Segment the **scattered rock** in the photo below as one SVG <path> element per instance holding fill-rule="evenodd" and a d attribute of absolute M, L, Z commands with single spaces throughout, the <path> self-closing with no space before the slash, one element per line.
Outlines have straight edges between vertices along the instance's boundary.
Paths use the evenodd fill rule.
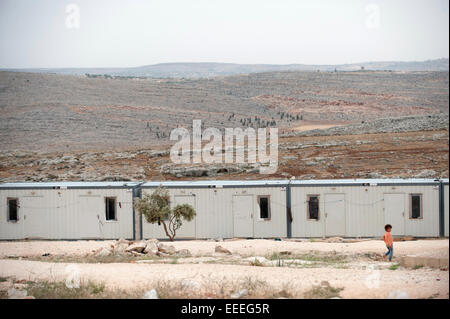
<path fill-rule="evenodd" d="M 138 252 L 136 251 L 130 251 L 129 253 L 135 256 L 142 256 L 145 254 L 143 253 Z"/>
<path fill-rule="evenodd" d="M 158 251 L 158 248 L 157 243 L 156 243 L 153 241 L 147 241 L 146 244 L 146 246 L 143 252 L 143 253 L 151 255 L 156 255 Z"/>
<path fill-rule="evenodd" d="M 249 173 L 257 172 L 259 169 L 259 163 L 246 163 L 244 164 L 226 164 L 194 166 L 185 166 L 181 167 L 173 164 L 163 164 L 160 168 L 160 172 L 163 174 L 167 174 L 172 175 L 178 177 L 195 177 L 214 176 L 226 174 Z"/>
<path fill-rule="evenodd" d="M 263 264 L 267 263 L 269 261 L 264 257 L 260 256 L 257 256 L 253 257 L 249 257 L 245 259 L 252 263 L 256 263 Z"/>
<path fill-rule="evenodd" d="M 8 299 L 22 299 L 27 296 L 27 291 L 25 290 L 20 290 L 15 288 L 11 288 L 7 290 Z"/>
<path fill-rule="evenodd" d="M 386 178 L 386 176 L 382 174 L 381 174 L 378 172 L 369 172 L 367 175 L 368 178 L 375 179 Z"/>
<path fill-rule="evenodd" d="M 381 133 L 401 132 L 420 131 L 449 129 L 449 115 L 445 113 L 435 113 L 437 114 L 421 115 L 416 115 L 396 117 L 381 118 L 359 124 L 353 124 L 341 126 L 338 126 L 326 129 L 317 129 L 308 131 L 288 132 L 280 136 L 284 137 L 291 136 L 330 136 L 341 135 L 358 134 Z"/>
<path fill-rule="evenodd" d="M 182 281 L 181 285 L 184 289 L 195 290 L 199 290 L 201 288 L 201 284 L 199 282 L 187 279 L 186 279 Z"/>
<path fill-rule="evenodd" d="M 147 244 L 151 242 L 155 243 L 157 245 L 159 244 L 159 240 L 155 238 L 150 238 L 152 239 L 147 239 L 146 242 Z"/>
<path fill-rule="evenodd" d="M 101 257 L 105 257 L 111 255 L 111 251 L 109 249 L 105 248 L 100 248 L 97 252 L 96 250 L 95 256 Z"/>
<path fill-rule="evenodd" d="M 187 249 L 182 249 L 176 252 L 177 257 L 178 256 L 183 257 L 188 257 L 192 256 L 189 250 Z"/>
<path fill-rule="evenodd" d="M 231 255 L 231 252 L 227 249 L 219 245 L 216 245 L 215 248 L 215 252 L 218 253 L 222 253 Z"/>
<path fill-rule="evenodd" d="M 125 250 L 126 252 L 130 252 L 134 251 L 140 253 L 142 253 L 146 247 L 147 246 L 146 242 L 140 241 L 138 242 L 137 242 L 128 246 Z"/>
<path fill-rule="evenodd" d="M 150 290 L 146 292 L 145 293 L 143 297 L 143 299 L 159 299 L 157 292 L 155 289 L 151 289 L 153 290 Z"/>
<path fill-rule="evenodd" d="M 247 297 L 248 295 L 248 291 L 247 289 L 243 289 L 241 290 L 240 290 L 230 295 L 231 298 L 235 299 L 244 298 L 242 297 Z"/>
<path fill-rule="evenodd" d="M 26 289 L 28 286 L 27 284 L 23 283 L 14 283 L 13 286 L 13 288 L 17 289 L 22 290 Z"/>
<path fill-rule="evenodd" d="M 129 243 L 119 243 L 115 245 L 113 249 L 114 253 L 119 254 L 124 254 L 129 245 L 127 244 Z"/>
<path fill-rule="evenodd" d="M 172 245 L 166 245 L 162 243 L 158 243 L 157 248 L 158 246 L 158 251 L 165 254 L 172 255 L 176 253 L 176 250 L 174 246 Z"/>
<path fill-rule="evenodd" d="M 439 174 L 435 171 L 431 169 L 427 169 L 423 170 L 419 173 L 414 176 L 416 178 L 433 178 L 438 176 Z"/>
<path fill-rule="evenodd" d="M 116 245 L 123 244 L 129 245 L 130 243 L 129 241 L 123 238 L 120 238 L 116 243 Z"/>

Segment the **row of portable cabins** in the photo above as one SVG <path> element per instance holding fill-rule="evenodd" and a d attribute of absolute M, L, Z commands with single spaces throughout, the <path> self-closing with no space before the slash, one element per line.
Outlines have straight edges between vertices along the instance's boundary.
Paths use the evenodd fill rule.
<path fill-rule="evenodd" d="M 346 237 L 377 237 L 383 234 L 385 224 L 392 224 L 392 235 L 424 237 L 449 237 L 449 180 L 417 179 L 322 180 L 204 181 L 124 182 L 63 182 L 41 183 L 0 183 L 0 239 L 71 239 L 166 238 L 162 225 L 148 223 L 134 208 L 135 198 L 149 194 L 161 185 L 169 190 L 172 205 L 187 203 L 195 208 L 197 215 L 191 222 L 184 222 L 177 234 L 177 238 L 228 238 L 232 237 L 255 238 L 294 237 L 303 238 L 339 236 Z"/>

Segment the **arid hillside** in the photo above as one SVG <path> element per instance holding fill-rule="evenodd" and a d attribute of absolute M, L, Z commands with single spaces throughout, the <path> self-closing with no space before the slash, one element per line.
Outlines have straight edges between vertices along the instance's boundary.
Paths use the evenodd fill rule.
<path fill-rule="evenodd" d="M 111 79 L 64 75 L 0 72 L 0 181 L 109 180 L 221 179 L 312 178 L 449 177 L 448 158 L 449 149 L 448 123 L 448 72 L 401 73 L 387 72 L 292 72 L 266 73 L 198 80 L 176 79 Z M 195 164 L 175 165 L 170 161 L 169 148 L 175 143 L 169 139 L 171 129 L 182 126 L 191 130 L 193 118 L 202 120 L 203 128 L 248 127 L 279 127 L 278 168 L 275 174 L 259 174 L 258 164 Z"/>
<path fill-rule="evenodd" d="M 258 166 L 254 164 L 173 164 L 170 159 L 168 147 L 129 149 L 125 151 L 112 150 L 105 152 L 92 151 L 74 152 L 69 151 L 59 152 L 32 152 L 26 151 L 4 152 L 0 155 L 0 181 L 51 181 L 60 180 L 83 181 L 172 180 L 210 179 L 241 179 L 296 178 L 300 179 L 375 178 L 393 177 L 404 178 L 436 178 L 449 176 L 448 158 L 449 152 L 448 116 L 442 116 L 425 117 L 428 121 L 420 117 L 411 122 L 409 127 L 402 123 L 409 120 L 398 121 L 398 126 L 393 126 L 393 132 L 383 132 L 383 126 L 378 133 L 367 133 L 361 129 L 354 134 L 328 135 L 334 133 L 334 128 L 317 132 L 311 136 L 287 136 L 279 138 L 278 158 L 279 162 L 276 173 L 268 175 L 259 173 Z M 423 130 L 424 125 L 416 125 L 422 121 L 429 124 L 428 130 Z M 422 130 L 414 130 L 415 125 Z"/>
<path fill-rule="evenodd" d="M 407 73 L 385 72 L 285 72 L 263 73 L 205 79 L 111 79 L 51 74 L 0 72 L 0 151 L 24 150 L 43 151 L 76 151 L 113 150 L 154 146 L 169 143 L 170 130 L 179 126 L 191 128 L 193 119 L 201 119 L 204 127 L 277 127 L 283 132 L 306 125 L 330 125 L 354 123 L 387 117 L 447 112 L 449 72 L 423 72 Z"/>

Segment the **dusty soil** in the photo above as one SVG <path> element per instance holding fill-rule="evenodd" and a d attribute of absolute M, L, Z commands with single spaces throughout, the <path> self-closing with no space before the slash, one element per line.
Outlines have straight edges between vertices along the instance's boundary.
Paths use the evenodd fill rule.
<path fill-rule="evenodd" d="M 56 241 L 0 242 L 0 277 L 11 277 L 17 280 L 42 281 L 64 281 L 67 277 L 69 264 L 73 268 L 74 263 L 37 261 L 37 257 L 45 253 L 56 255 L 77 256 L 81 259 L 76 263 L 82 280 L 105 283 L 108 288 L 134 289 L 138 287 L 147 288 L 158 285 L 161 281 L 187 283 L 206 294 L 215 289 L 224 289 L 224 285 L 236 289 L 253 287 L 257 283 L 274 291 L 289 291 L 289 295 L 294 298 L 300 298 L 314 287 L 320 286 L 325 281 L 332 287 L 344 289 L 338 294 L 343 298 L 386 298 L 390 292 L 399 290 L 407 293 L 410 298 L 449 298 L 449 269 L 433 269 L 425 268 L 411 269 L 397 266 L 396 259 L 401 256 L 412 254 L 419 255 L 424 254 L 448 258 L 449 240 L 424 240 L 395 242 L 396 253 L 392 264 L 378 258 L 385 251 L 382 241 L 377 240 L 337 243 L 300 241 L 244 240 L 229 240 L 221 241 L 176 241 L 172 243 L 176 249 L 188 248 L 192 253 L 193 257 L 172 259 L 161 258 L 113 263 L 83 263 L 83 257 L 100 247 L 109 247 L 114 241 Z M 282 266 L 275 264 L 279 261 L 269 258 L 272 253 L 289 252 L 294 261 L 309 255 L 309 260 L 303 260 L 298 264 L 288 264 L 286 258 Z M 218 244 L 230 250 L 232 255 L 214 253 L 214 247 Z M 251 261 L 256 258 L 263 261 L 263 265 L 257 266 Z"/>
<path fill-rule="evenodd" d="M 278 170 L 273 174 L 256 174 L 252 171 L 228 172 L 209 170 L 208 165 L 202 164 L 197 179 L 262 179 L 294 177 L 299 179 L 372 178 L 403 178 L 419 177 L 426 178 L 449 177 L 448 169 L 449 139 L 448 130 L 333 136 L 307 136 L 281 137 L 279 141 Z M 162 167 L 171 162 L 167 150 L 161 147 L 156 150 L 136 149 L 95 152 L 59 152 L 51 153 L 17 152 L 0 154 L 0 181 L 32 181 L 127 180 L 192 180 L 193 176 L 178 174 L 180 165 L 173 165 L 174 173 L 163 171 Z M 163 153 L 157 155 L 151 152 L 159 151 Z M 183 168 L 191 165 L 182 165 Z"/>
<path fill-rule="evenodd" d="M 306 131 L 318 129 L 325 129 L 341 125 L 344 125 L 342 124 L 325 124 L 318 122 L 320 123 L 304 123 L 301 125 L 292 129 L 295 131 Z"/>
<path fill-rule="evenodd" d="M 306 253 L 310 251 L 314 251 L 328 253 L 335 251 L 342 254 L 351 253 L 380 253 L 384 251 L 385 247 L 382 241 L 378 240 L 367 240 L 356 242 L 338 243 L 320 242 L 297 239 L 289 239 L 281 241 L 258 239 L 252 240 L 225 240 L 219 244 L 229 250 L 234 254 L 246 256 L 265 256 L 274 252 L 287 251 L 294 253 Z M 69 255 L 82 256 L 102 247 L 109 247 L 116 242 L 112 240 L 101 241 L 85 240 L 77 241 L 0 241 L 0 259 L 9 256 L 25 257 L 30 256 L 39 256 L 45 253 L 50 253 L 54 255 Z M 438 257 L 448 258 L 449 254 L 449 240 L 416 240 L 412 241 L 403 241 L 395 243 L 395 256 L 412 255 L 432 254 Z M 214 248 L 218 243 L 214 241 L 200 240 L 177 240 L 171 243 L 177 250 L 182 249 L 189 249 L 194 256 L 202 256 L 210 254 L 214 252 Z"/>
<path fill-rule="evenodd" d="M 26 150 L 69 151 L 94 151 L 104 148 L 116 150 L 122 148 L 152 147 L 169 142 L 170 131 L 179 126 L 191 128 L 193 119 L 201 119 L 205 128 L 246 127 L 254 128 L 271 126 L 283 129 L 289 129 L 303 125 L 302 121 L 355 122 L 367 121 L 382 117 L 393 117 L 412 114 L 432 114 L 438 112 L 448 113 L 448 72 L 345 72 L 341 73 L 293 72 L 272 72 L 202 79 L 110 79 L 63 75 L 11 72 L 2 71 L 0 77 L 0 151 Z"/>
<path fill-rule="evenodd" d="M 339 178 L 420 177 L 429 178 L 448 177 L 448 127 L 431 118 L 441 112 L 448 114 L 448 72 L 345 72 L 341 74 L 309 72 L 273 72 L 205 79 L 110 79 L 50 74 L 0 72 L 0 181 L 40 181 L 159 180 L 200 178 L 205 179 L 265 179 L 294 177 L 304 179 Z M 255 168 L 241 169 L 219 167 L 211 169 L 203 163 L 197 172 L 184 172 L 174 167 L 164 167 L 170 162 L 168 151 L 175 142 L 169 139 L 170 131 L 178 126 L 192 130 L 192 119 L 201 119 L 203 128 L 256 128 L 275 127 L 279 129 L 279 161 L 277 173 L 268 175 L 255 173 Z M 360 131 L 352 126 L 414 114 L 430 120 L 411 121 L 407 130 L 400 125 L 376 123 L 374 132 Z M 337 136 L 306 136 L 310 130 L 334 127 L 340 130 Z M 393 127 L 393 133 L 386 133 L 386 126 Z"/>

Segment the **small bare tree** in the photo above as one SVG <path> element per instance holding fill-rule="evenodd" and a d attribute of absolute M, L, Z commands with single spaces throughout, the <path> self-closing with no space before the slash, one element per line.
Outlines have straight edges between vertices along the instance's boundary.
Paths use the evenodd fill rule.
<path fill-rule="evenodd" d="M 171 209 L 170 206 L 170 196 L 168 190 L 161 187 L 159 187 L 151 194 L 144 194 L 142 199 L 137 199 L 135 203 L 135 208 L 140 214 L 145 216 L 147 222 L 154 224 L 157 223 L 162 224 L 165 232 L 171 241 L 173 241 L 176 235 L 176 231 L 182 226 L 182 220 L 191 221 L 195 217 L 196 213 L 193 207 L 188 204 L 180 204 Z"/>

